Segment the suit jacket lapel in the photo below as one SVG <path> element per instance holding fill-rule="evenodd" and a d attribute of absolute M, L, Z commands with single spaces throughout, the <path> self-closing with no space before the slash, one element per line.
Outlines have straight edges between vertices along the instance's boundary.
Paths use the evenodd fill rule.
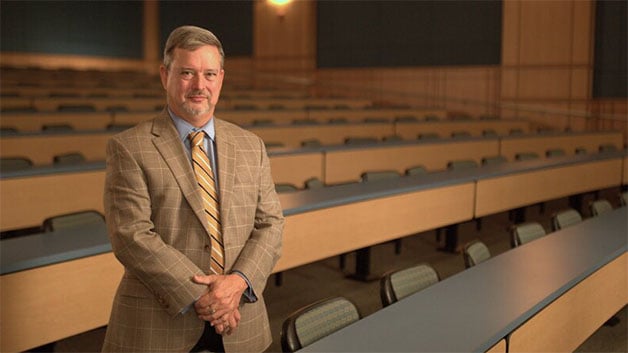
<path fill-rule="evenodd" d="M 154 120 L 152 132 L 154 136 L 153 143 L 174 176 L 185 198 L 203 226 L 209 235 L 209 230 L 201 196 L 198 190 L 198 185 L 189 159 L 185 151 L 175 127 L 166 110 L 161 115 Z"/>
<path fill-rule="evenodd" d="M 219 184 L 221 221 L 228 220 L 232 198 L 232 192 L 235 180 L 236 154 L 236 148 L 232 138 L 224 127 L 224 122 L 215 118 L 216 142 L 217 166 L 219 174 Z"/>

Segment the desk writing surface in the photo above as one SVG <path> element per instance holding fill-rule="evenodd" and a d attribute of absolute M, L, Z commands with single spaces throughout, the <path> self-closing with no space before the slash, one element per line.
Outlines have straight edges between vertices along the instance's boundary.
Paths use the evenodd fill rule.
<path fill-rule="evenodd" d="M 94 226 L 87 229 L 64 230 L 46 233 L 41 233 L 20 237 L 0 240 L 0 274 L 2 275 L 46 265 L 67 261 L 108 252 L 112 250 L 105 226 Z"/>
<path fill-rule="evenodd" d="M 304 348 L 302 352 L 418 352 L 484 352 L 554 300 L 591 274 L 626 252 L 627 244 L 628 208 L 624 207 L 557 232 L 501 254 L 412 295 Z"/>
<path fill-rule="evenodd" d="M 601 132 L 574 132 L 558 133 L 530 134 L 502 137 L 500 147 L 500 154 L 506 157 L 510 160 L 514 160 L 516 154 L 523 152 L 534 152 L 541 156 L 545 156 L 546 151 L 550 149 L 559 148 L 563 149 L 565 153 L 569 155 L 574 154 L 576 148 L 584 147 L 590 155 L 597 153 L 599 146 L 603 144 L 613 143 L 619 149 L 623 142 L 623 137 L 621 132 L 617 131 L 603 131 Z"/>

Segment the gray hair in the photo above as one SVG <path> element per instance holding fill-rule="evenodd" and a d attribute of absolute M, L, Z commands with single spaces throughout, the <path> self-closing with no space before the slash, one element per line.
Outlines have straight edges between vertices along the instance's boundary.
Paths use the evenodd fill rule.
<path fill-rule="evenodd" d="M 182 26 L 173 30 L 170 34 L 166 42 L 163 55 L 163 64 L 168 70 L 173 59 L 173 52 L 175 48 L 179 48 L 191 51 L 197 49 L 202 46 L 208 45 L 217 47 L 221 56 L 221 68 L 224 68 L 224 62 L 225 54 L 220 40 L 211 32 L 202 28 L 194 26 Z"/>

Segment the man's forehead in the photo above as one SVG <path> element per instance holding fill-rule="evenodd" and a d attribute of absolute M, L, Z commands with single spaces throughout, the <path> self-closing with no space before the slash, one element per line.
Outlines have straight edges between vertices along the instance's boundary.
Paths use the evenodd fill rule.
<path fill-rule="evenodd" d="M 181 48 L 176 48 L 173 52 L 173 59 L 176 61 L 191 61 L 204 60 L 215 61 L 220 62 L 220 54 L 218 50 L 215 46 L 206 45 L 195 49 L 189 50 Z"/>

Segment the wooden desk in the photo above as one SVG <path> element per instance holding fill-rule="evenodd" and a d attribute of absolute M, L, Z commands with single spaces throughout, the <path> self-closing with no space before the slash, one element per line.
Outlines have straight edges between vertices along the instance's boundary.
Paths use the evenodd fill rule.
<path fill-rule="evenodd" d="M 620 185 L 622 174 L 622 156 L 617 155 L 612 159 L 601 159 L 596 156 L 584 156 L 578 159 L 582 162 L 564 164 L 558 163 L 553 167 L 546 167 L 547 163 L 543 161 L 530 161 L 514 162 L 521 168 L 521 172 L 508 173 L 492 177 L 486 177 L 477 181 L 475 217 L 480 217 L 549 200 Z M 502 168 L 512 169 L 512 166 L 505 165 L 492 168 L 497 171 Z M 569 157 L 562 160 L 571 161 L 575 159 Z"/>
<path fill-rule="evenodd" d="M 501 139 L 500 154 L 504 156 L 510 160 L 514 160 L 517 153 L 524 152 L 532 152 L 537 153 L 540 157 L 544 157 L 547 150 L 557 148 L 563 149 L 566 154 L 570 155 L 575 153 L 576 148 L 584 147 L 590 155 L 597 153 L 600 145 L 609 143 L 614 144 L 619 150 L 623 144 L 623 137 L 621 132 L 615 131 L 607 132 L 579 132 L 538 134 L 504 137 Z"/>
<path fill-rule="evenodd" d="M 103 161 L 106 157 L 106 144 L 109 138 L 116 132 L 104 131 L 96 132 L 74 133 L 47 133 L 25 134 L 4 136 L 0 141 L 0 157 L 14 157 L 19 156 L 28 157 L 36 165 L 42 165 L 51 164 L 55 155 L 63 154 L 73 152 L 80 152 L 85 157 L 87 161 Z"/>
<path fill-rule="evenodd" d="M 485 129 L 492 129 L 500 136 L 507 136 L 511 129 L 520 129 L 525 132 L 530 132 L 530 123 L 526 121 L 516 120 L 465 120 L 461 121 L 449 120 L 441 121 L 404 122 L 397 122 L 395 125 L 395 133 L 407 140 L 417 139 L 419 134 L 430 133 L 435 133 L 444 138 L 449 138 L 453 132 L 465 131 L 476 137 L 481 137 Z"/>
<path fill-rule="evenodd" d="M 356 181 L 360 181 L 360 175 L 365 171 L 388 170 L 395 170 L 403 174 L 405 169 L 419 164 L 430 170 L 446 169 L 448 161 L 460 159 L 472 159 L 480 163 L 482 157 L 498 155 L 499 143 L 498 139 L 444 139 L 435 141 L 384 144 L 366 147 L 354 148 L 346 148 L 335 150 L 328 150 L 326 154 L 325 182 L 329 184 Z"/>
<path fill-rule="evenodd" d="M 0 225 L 0 230 L 5 231 L 40 226 L 45 219 L 51 216 L 72 212 L 92 209 L 104 213 L 103 198 L 104 182 L 105 178 L 104 163 L 90 164 L 91 169 L 71 171 L 65 173 L 31 176 L 20 178 L 4 178 L 0 179 Z"/>
<path fill-rule="evenodd" d="M 304 348 L 303 352 L 375 352 L 398 351 L 452 352 L 484 352 L 498 344 L 511 333 L 508 352 L 572 351 L 607 319 L 628 302 L 625 229 L 628 225 L 628 209 L 624 207 L 604 215 L 584 221 L 580 224 L 551 234 L 492 258 L 463 272 L 418 292 Z"/>
<path fill-rule="evenodd" d="M 279 195 L 286 217 L 283 255 L 274 270 L 278 272 L 314 261 L 418 232 L 470 220 L 474 213 L 476 176 L 453 173 L 448 177 L 437 172 L 427 176 L 402 178 L 391 182 L 377 182 L 346 185 Z M 121 267 L 106 247 L 110 243 L 100 230 L 75 235 L 80 241 L 63 233 L 45 233 L 37 235 L 41 241 L 62 247 L 57 253 L 73 253 L 76 259 L 64 258 L 65 262 L 46 262 L 36 256 L 33 260 L 37 267 L 12 268 L 13 273 L 5 273 L 0 277 L 2 294 L 2 351 L 20 351 L 107 324 L 114 292 L 121 274 Z M 504 270 L 499 274 L 492 273 L 494 280 L 486 279 L 483 273 L 466 283 L 476 283 L 479 289 L 479 297 L 493 305 L 494 294 L 502 292 L 502 286 L 514 277 L 511 272 Z M 456 303 L 448 317 L 468 317 L 479 328 L 473 316 L 463 315 L 456 308 L 472 308 L 476 303 L 474 298 L 452 300 Z M 482 341 L 479 351 L 488 350 L 506 336 L 497 334 L 488 341 Z M 477 292 L 461 287 L 445 289 L 445 293 L 455 293 L 462 296 Z M 19 245 L 26 237 L 7 240 L 16 240 L 15 246 L 25 249 L 35 249 L 39 247 Z M 20 315 L 24 308 L 38 312 L 39 316 Z M 407 309 L 395 315 L 416 318 L 426 317 L 419 315 L 407 315 Z M 523 258 L 508 266 L 521 268 L 520 263 L 529 263 Z M 548 270 L 545 262 L 539 262 L 545 274 Z M 492 283 L 500 289 L 487 288 L 486 283 Z M 81 241 L 94 240 L 87 248 Z M 504 299 L 512 304 L 512 296 L 504 295 Z M 498 328 L 506 327 L 505 323 L 495 322 Z M 73 194 L 80 195 L 88 192 L 74 190 Z M 444 342 L 443 338 L 450 335 L 441 335 L 437 342 Z M 413 331 L 412 337 L 416 336 L 415 326 L 409 326 Z M 595 244 L 602 244 L 596 233 Z M 464 300 L 470 300 L 474 305 L 466 305 Z M 391 330 L 383 330 L 380 334 L 388 334 Z M 2 251 L 11 251 L 3 244 Z M 45 296 L 37 295 L 42 292 L 52 294 Z M 495 265 L 496 271 L 504 266 Z M 583 256 L 569 256 L 577 259 Z M 47 249 L 43 244 L 39 249 Z M 438 327 L 451 327 L 444 324 Z M 3 264 L 2 269 L 10 267 Z"/>
<path fill-rule="evenodd" d="M 392 123 L 353 123 L 336 125 L 334 124 L 282 125 L 266 126 L 260 127 L 250 126 L 246 128 L 262 138 L 266 142 L 282 142 L 286 147 L 297 148 L 301 148 L 301 142 L 310 139 L 316 139 L 325 145 L 342 145 L 346 137 L 374 137 L 381 141 L 383 137 L 392 135 L 394 132 L 394 127 Z"/>

